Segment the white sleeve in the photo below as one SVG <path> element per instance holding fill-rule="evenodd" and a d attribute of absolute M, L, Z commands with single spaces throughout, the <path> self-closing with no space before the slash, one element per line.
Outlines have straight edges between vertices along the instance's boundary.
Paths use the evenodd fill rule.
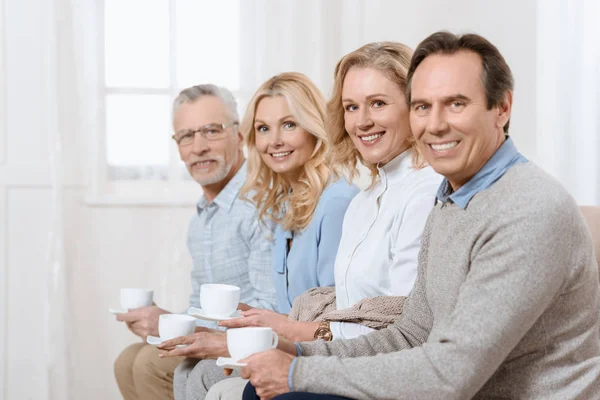
<path fill-rule="evenodd" d="M 359 324 L 355 323 L 343 322 L 331 322 L 330 327 L 334 340 L 341 339 L 351 339 L 363 335 L 367 334 L 375 330 L 369 327 Z"/>
<path fill-rule="evenodd" d="M 432 185 L 425 185 L 418 189 L 420 191 L 412 195 L 401 218 L 395 245 L 391 248 L 392 260 L 389 269 L 391 296 L 408 296 L 412 290 L 417 275 L 418 257 L 421 245 L 421 239 L 425 224 L 430 213 L 434 206 L 435 200 L 435 192 Z"/>

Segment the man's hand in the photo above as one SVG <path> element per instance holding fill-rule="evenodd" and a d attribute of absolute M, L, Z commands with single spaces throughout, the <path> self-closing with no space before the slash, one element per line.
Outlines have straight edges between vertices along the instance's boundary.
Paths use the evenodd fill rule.
<path fill-rule="evenodd" d="M 169 312 L 160 308 L 153 304 L 152 306 L 144 307 L 132 310 L 126 313 L 116 314 L 116 320 L 125 322 L 130 330 L 136 335 L 145 340 L 148 335 L 158 336 L 158 326 L 159 316 L 163 314 L 168 314 Z"/>
<path fill-rule="evenodd" d="M 242 378 L 249 379 L 252 384 L 256 389 L 257 395 L 263 400 L 268 400 L 278 395 L 286 393 L 290 391 L 288 384 L 288 373 L 294 356 L 279 350 L 272 349 L 267 351 L 255 354 L 238 362 L 243 363 L 248 363 L 246 367 L 242 368 L 241 373 Z"/>
<path fill-rule="evenodd" d="M 219 357 L 228 357 L 229 355 L 227 348 L 225 332 L 214 330 L 197 332 L 188 336 L 181 337 L 166 341 L 157 346 L 160 351 L 159 357 L 176 357 L 181 356 L 200 359 L 215 359 Z M 187 344 L 187 347 L 176 348 L 176 345 Z"/>

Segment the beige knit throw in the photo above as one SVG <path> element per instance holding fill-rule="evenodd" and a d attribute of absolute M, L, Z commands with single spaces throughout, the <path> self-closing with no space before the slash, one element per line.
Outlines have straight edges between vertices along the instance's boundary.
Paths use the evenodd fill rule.
<path fill-rule="evenodd" d="M 296 298 L 293 303 L 289 318 L 298 321 L 312 321 L 348 322 L 357 323 L 375 329 L 382 329 L 395 321 L 402 313 L 405 297 L 401 296 L 381 296 L 363 299 L 350 308 L 343 310 L 336 310 L 336 299 L 335 288 L 329 287 L 321 287 L 311 289 Z"/>

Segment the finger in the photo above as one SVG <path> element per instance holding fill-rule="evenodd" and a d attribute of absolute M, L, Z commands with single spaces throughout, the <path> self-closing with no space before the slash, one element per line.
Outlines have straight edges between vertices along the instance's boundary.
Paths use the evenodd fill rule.
<path fill-rule="evenodd" d="M 130 322 L 130 326 L 132 330 L 138 331 L 143 329 L 144 327 L 142 322 L 140 321 L 136 321 L 131 323 Z"/>
<path fill-rule="evenodd" d="M 224 368 L 224 370 L 223 371 L 225 376 L 230 376 L 232 374 L 233 370 L 233 369 L 228 368 Z"/>
<path fill-rule="evenodd" d="M 122 321 L 136 321 L 142 319 L 142 314 L 145 307 L 141 307 L 143 308 L 135 308 L 131 309 L 131 307 L 128 312 L 121 314 L 120 315 Z"/>
<path fill-rule="evenodd" d="M 130 331 L 131 331 L 137 334 L 140 330 L 140 324 L 135 322 L 128 322 L 127 325 Z"/>
<path fill-rule="evenodd" d="M 265 390 L 257 390 L 257 394 L 261 400 L 270 400 L 272 399 L 272 395 L 269 391 Z"/>
<path fill-rule="evenodd" d="M 120 313 L 116 314 L 117 318 L 118 321 L 131 322 L 132 322 L 136 321 L 140 319 L 138 314 L 140 314 L 135 310 L 133 310 L 126 313 Z"/>
<path fill-rule="evenodd" d="M 263 313 L 264 311 L 265 310 L 254 308 L 244 311 L 242 311 L 241 314 L 244 317 L 246 317 L 255 315 L 259 315 Z"/>
<path fill-rule="evenodd" d="M 238 360 L 238 363 L 249 364 L 249 362 L 254 358 L 253 356 L 255 355 L 252 355 L 250 356 L 240 360 Z"/>
<path fill-rule="evenodd" d="M 186 355 L 188 351 L 188 347 L 184 347 L 186 348 L 176 348 L 172 350 L 166 351 L 165 350 L 164 354 L 159 354 L 160 359 L 161 358 L 166 358 L 173 357 L 184 356 Z"/>
<path fill-rule="evenodd" d="M 161 348 L 175 347 L 176 345 L 183 344 L 189 344 L 188 337 L 184 336 L 180 337 L 178 337 L 173 339 L 167 340 L 161 343 L 156 347 Z"/>
<path fill-rule="evenodd" d="M 244 303 L 239 303 L 238 308 L 241 311 L 246 311 L 250 309 L 254 308 L 254 307 Z"/>
<path fill-rule="evenodd" d="M 174 350 L 176 347 L 176 345 L 171 345 L 163 343 L 161 343 L 155 347 L 160 350 L 158 351 L 167 351 Z"/>
<path fill-rule="evenodd" d="M 168 358 L 172 356 L 170 354 L 174 349 L 172 350 L 168 350 L 160 351 L 158 355 L 159 358 Z"/>
<path fill-rule="evenodd" d="M 218 325 L 221 326 L 229 328 L 235 328 L 251 326 L 254 321 L 254 319 L 248 318 L 236 318 L 234 319 L 222 321 Z"/>
<path fill-rule="evenodd" d="M 269 400 L 272 398 L 272 394 L 270 390 L 266 387 L 265 388 L 265 383 L 260 380 L 261 379 L 256 379 L 254 383 L 251 379 L 252 386 L 253 385 L 256 389 L 256 393 L 261 400 Z"/>
<path fill-rule="evenodd" d="M 246 366 L 247 367 L 242 367 L 241 371 L 240 372 L 240 376 L 244 379 L 250 379 L 251 375 L 251 370 L 250 368 Z"/>

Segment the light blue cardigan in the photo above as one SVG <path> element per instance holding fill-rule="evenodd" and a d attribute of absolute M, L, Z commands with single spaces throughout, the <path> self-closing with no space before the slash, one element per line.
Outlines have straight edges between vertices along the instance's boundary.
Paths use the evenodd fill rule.
<path fill-rule="evenodd" d="M 277 225 L 274 232 L 274 239 L 272 252 L 273 260 L 273 273 L 276 290 L 278 311 L 282 313 L 289 313 L 294 299 L 299 295 L 314 287 L 334 286 L 334 265 L 339 243 L 341 238 L 343 221 L 346 210 L 352 199 L 359 191 L 357 187 L 340 178 L 325 189 L 320 198 L 312 218 L 308 226 L 300 232 L 283 231 L 281 226 Z M 287 254 L 287 239 L 293 239 L 291 251 Z"/>

